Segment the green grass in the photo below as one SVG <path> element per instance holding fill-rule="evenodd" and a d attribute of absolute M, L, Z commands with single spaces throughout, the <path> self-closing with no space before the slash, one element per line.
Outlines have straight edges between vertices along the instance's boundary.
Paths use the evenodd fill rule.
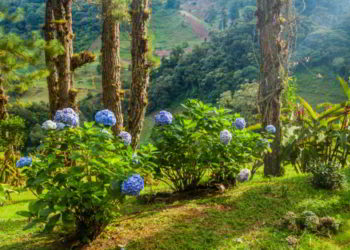
<path fill-rule="evenodd" d="M 118 249 L 118 246 L 124 246 L 128 249 L 206 249 L 289 249 L 286 238 L 291 235 L 299 239 L 298 249 L 350 249 L 350 190 L 348 185 L 343 190 L 331 191 L 314 189 L 310 184 L 308 175 L 296 175 L 291 169 L 287 169 L 287 173 L 285 177 L 269 179 L 263 178 L 260 173 L 254 177 L 253 181 L 239 185 L 222 193 L 209 194 L 177 200 L 170 202 L 161 201 L 151 204 L 142 204 L 133 197 L 129 197 L 121 209 L 121 217 L 109 226 L 105 232 L 94 242 L 87 249 Z M 36 233 L 40 228 L 33 229 L 30 233 L 21 231 L 26 222 L 18 217 L 15 212 L 24 208 L 27 201 L 33 198 L 29 193 L 22 193 L 13 200 L 24 202 L 10 205 L 0 208 L 0 249 L 51 249 L 55 249 L 53 241 L 56 237 Z M 326 237 L 304 232 L 297 234 L 280 227 L 279 222 L 282 216 L 289 211 L 299 213 L 305 210 L 311 210 L 320 216 L 330 215 L 339 219 L 344 223 L 341 232 L 331 237 Z M 170 190 L 163 184 L 153 187 L 153 191 Z M 348 168 L 346 172 L 349 185 L 350 172 Z M 151 192 L 149 186 L 143 193 Z M 241 238 L 242 244 L 236 241 Z M 286 196 L 283 190 L 287 190 Z"/>
<path fill-rule="evenodd" d="M 153 43 L 155 43 L 155 48 L 158 50 L 169 50 L 187 41 L 191 47 L 196 44 L 201 43 L 201 40 L 193 33 L 192 28 L 185 20 L 179 11 L 173 10 L 160 10 L 152 15 L 153 20 L 152 25 L 152 31 L 155 37 Z"/>

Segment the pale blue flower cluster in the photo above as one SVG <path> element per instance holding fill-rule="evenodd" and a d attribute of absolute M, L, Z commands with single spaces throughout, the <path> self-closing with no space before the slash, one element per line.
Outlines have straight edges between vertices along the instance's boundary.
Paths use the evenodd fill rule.
<path fill-rule="evenodd" d="M 267 125 L 269 126 L 266 126 L 265 130 L 269 133 L 276 133 L 276 129 L 275 126 L 271 125 Z"/>
<path fill-rule="evenodd" d="M 98 123 L 108 126 L 114 126 L 116 123 L 116 118 L 113 112 L 107 109 L 99 111 L 98 111 L 95 116 L 95 121 Z"/>
<path fill-rule="evenodd" d="M 246 169 L 242 169 L 238 175 L 237 178 L 239 182 L 243 182 L 248 181 L 251 174 L 251 171 L 249 169 L 245 168 Z"/>
<path fill-rule="evenodd" d="M 233 124 L 236 128 L 241 130 L 245 128 L 246 124 L 245 119 L 243 118 L 237 118 L 234 124 Z"/>
<path fill-rule="evenodd" d="M 57 123 L 56 124 L 57 128 L 55 129 L 60 130 L 61 130 L 65 128 L 66 126 L 66 124 L 59 122 Z"/>
<path fill-rule="evenodd" d="M 167 111 L 160 111 L 155 117 L 155 121 L 157 125 L 168 125 L 172 123 L 172 121 L 173 117 L 171 113 Z"/>
<path fill-rule="evenodd" d="M 132 156 L 132 163 L 136 164 L 140 164 L 140 162 L 139 158 L 135 152 Z"/>
<path fill-rule="evenodd" d="M 79 125 L 79 117 L 77 113 L 71 108 L 65 108 L 61 110 L 58 110 L 55 115 L 54 120 L 57 123 L 63 123 L 67 125 L 75 127 Z"/>
<path fill-rule="evenodd" d="M 144 182 L 143 178 L 139 175 L 137 174 L 135 174 L 131 176 L 126 180 L 124 181 L 123 182 L 121 186 L 121 190 L 123 194 L 128 195 L 137 196 L 144 187 Z"/>
<path fill-rule="evenodd" d="M 57 126 L 57 124 L 51 120 L 48 120 L 44 122 L 41 127 L 46 130 L 56 130 Z"/>
<path fill-rule="evenodd" d="M 131 144 L 132 139 L 131 135 L 127 132 L 125 131 L 121 131 L 123 132 L 120 132 L 119 136 L 123 141 L 125 146 L 127 146 Z"/>
<path fill-rule="evenodd" d="M 27 166 L 31 166 L 32 164 L 32 158 L 30 157 L 21 157 L 20 160 L 19 159 L 16 163 L 16 167 L 18 168 L 21 168 Z"/>
<path fill-rule="evenodd" d="M 228 130 L 224 130 L 220 132 L 220 142 L 224 144 L 225 145 L 229 144 L 232 139 L 232 135 Z"/>

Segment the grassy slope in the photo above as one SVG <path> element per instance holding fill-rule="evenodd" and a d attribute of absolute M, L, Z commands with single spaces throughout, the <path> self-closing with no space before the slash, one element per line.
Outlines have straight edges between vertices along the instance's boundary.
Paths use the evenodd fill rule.
<path fill-rule="evenodd" d="M 289 170 L 284 178 L 265 179 L 258 175 L 251 182 L 240 184 L 235 188 L 223 193 L 212 194 L 175 201 L 171 203 L 159 202 L 148 205 L 139 204 L 134 198 L 129 198 L 122 207 L 121 211 L 123 215 L 111 225 L 107 229 L 88 249 L 118 249 L 118 245 L 126 246 L 126 249 L 219 249 L 289 249 L 286 239 L 290 234 L 300 239 L 299 249 L 350 249 L 350 187 L 337 191 L 317 190 L 311 187 L 307 176 L 297 175 Z M 51 242 L 58 237 L 51 234 L 51 236 L 21 231 L 21 227 L 26 223 L 14 213 L 24 208 L 28 199 L 32 197 L 26 192 L 17 197 L 14 205 L 7 206 L 0 208 L 0 249 L 54 249 L 60 245 Z M 299 235 L 279 227 L 279 220 L 288 211 L 301 212 L 305 210 L 311 210 L 320 216 L 330 215 L 339 218 L 344 224 L 340 233 L 331 237 L 324 237 L 304 232 Z M 350 176 L 350 172 L 347 168 L 348 185 Z M 237 243 L 238 238 L 242 239 L 243 243 Z M 149 189 L 143 192 L 148 193 Z"/>

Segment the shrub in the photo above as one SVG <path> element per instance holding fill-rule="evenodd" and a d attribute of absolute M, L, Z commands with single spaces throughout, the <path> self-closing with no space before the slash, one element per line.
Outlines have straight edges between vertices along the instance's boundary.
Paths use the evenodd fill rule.
<path fill-rule="evenodd" d="M 28 176 L 27 187 L 38 194 L 38 199 L 29 205 L 29 211 L 19 212 L 23 215 L 34 219 L 27 228 L 37 223 L 45 223 L 44 231 L 51 231 L 55 226 L 60 225 L 67 229 L 75 229 L 75 235 L 78 240 L 85 242 L 95 239 L 118 213 L 118 207 L 126 194 L 134 194 L 141 190 L 141 185 L 131 185 L 130 181 L 136 169 L 132 169 L 132 148 L 124 145 L 123 141 L 118 137 L 114 137 L 101 131 L 101 127 L 96 126 L 92 123 L 84 123 L 83 127 L 68 128 L 58 131 L 48 131 L 48 136 L 44 140 L 40 153 L 34 161 L 31 167 L 24 167 L 23 172 Z M 145 171 L 150 164 L 149 160 L 154 150 L 152 146 L 142 148 L 138 154 L 140 162 L 137 166 Z M 123 193 L 122 190 L 130 190 Z"/>
<path fill-rule="evenodd" d="M 260 139 L 262 139 L 260 135 L 249 131 L 245 129 L 240 130 L 231 125 L 238 115 L 230 114 L 230 111 L 222 108 L 218 109 L 202 103 L 196 100 L 188 100 L 184 106 L 185 110 L 182 114 L 176 114 L 170 125 L 164 126 L 154 126 L 151 138 L 158 149 L 158 153 L 156 161 L 157 167 L 154 172 L 166 182 L 170 181 L 169 185 L 174 189 L 178 191 L 183 191 L 197 188 L 201 184 L 208 184 L 212 182 L 217 182 L 229 184 L 234 184 L 237 174 L 241 168 L 255 159 L 260 157 L 262 152 L 267 149 L 267 144 L 257 143 Z M 205 181 L 203 177 L 207 175 L 211 177 Z"/>
<path fill-rule="evenodd" d="M 10 115 L 10 117 L 4 120 L 0 121 L 0 151 L 4 152 L 3 160 L 0 159 L 0 182 L 6 183 L 18 186 L 22 184 L 24 180 L 20 174 L 20 172 L 16 167 L 16 162 L 19 158 L 20 154 L 20 150 L 24 144 L 27 138 L 25 124 L 23 119 L 19 117 Z"/>
<path fill-rule="evenodd" d="M 345 177 L 341 172 L 341 165 L 339 164 L 325 164 L 321 162 L 315 162 L 309 167 L 309 171 L 311 172 L 313 176 L 312 178 L 312 182 L 315 187 L 327 189 L 331 190 L 339 188 L 341 188 L 344 183 Z"/>

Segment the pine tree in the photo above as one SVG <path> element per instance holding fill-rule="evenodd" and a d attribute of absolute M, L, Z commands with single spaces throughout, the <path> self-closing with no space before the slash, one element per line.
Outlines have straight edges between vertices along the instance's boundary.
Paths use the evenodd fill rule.
<path fill-rule="evenodd" d="M 148 38 L 148 23 L 151 13 L 149 9 L 150 0 L 132 0 L 131 9 L 131 13 L 132 31 L 131 35 L 132 39 L 131 51 L 132 57 L 132 76 L 131 93 L 128 110 L 128 129 L 132 137 L 132 147 L 135 149 L 138 145 L 140 140 L 140 136 L 143 125 L 145 113 L 148 102 L 148 96 L 149 76 L 151 63 L 148 57 L 150 48 Z"/>
<path fill-rule="evenodd" d="M 33 84 L 37 80 L 47 75 L 47 70 L 43 69 L 39 69 L 35 71 L 29 70 L 29 66 L 33 66 L 38 65 L 41 51 L 45 48 L 45 44 L 43 40 L 39 39 L 38 35 L 34 33 L 30 39 L 21 39 L 18 35 L 11 33 L 6 33 L 0 29 L 0 120 L 6 119 L 7 115 L 6 105 L 8 101 L 8 97 L 5 90 L 8 90 L 17 87 L 27 87 Z M 10 15 L 0 13 L 4 18 L 15 21 L 20 20 L 20 9 L 17 13 Z"/>
<path fill-rule="evenodd" d="M 282 31 L 281 27 L 283 18 L 281 18 L 283 8 L 289 5 L 289 0 L 257 0 L 257 28 L 260 32 L 261 70 L 261 75 L 259 93 L 259 106 L 262 117 L 262 124 L 264 127 L 271 124 L 275 126 L 276 130 L 274 142 L 272 144 L 272 153 L 265 154 L 264 161 L 264 176 L 279 176 L 283 174 L 281 166 L 280 152 L 281 138 L 281 124 L 280 120 L 281 106 L 281 96 L 288 74 L 285 61 L 288 59 L 288 46 L 287 42 L 283 41 Z"/>

